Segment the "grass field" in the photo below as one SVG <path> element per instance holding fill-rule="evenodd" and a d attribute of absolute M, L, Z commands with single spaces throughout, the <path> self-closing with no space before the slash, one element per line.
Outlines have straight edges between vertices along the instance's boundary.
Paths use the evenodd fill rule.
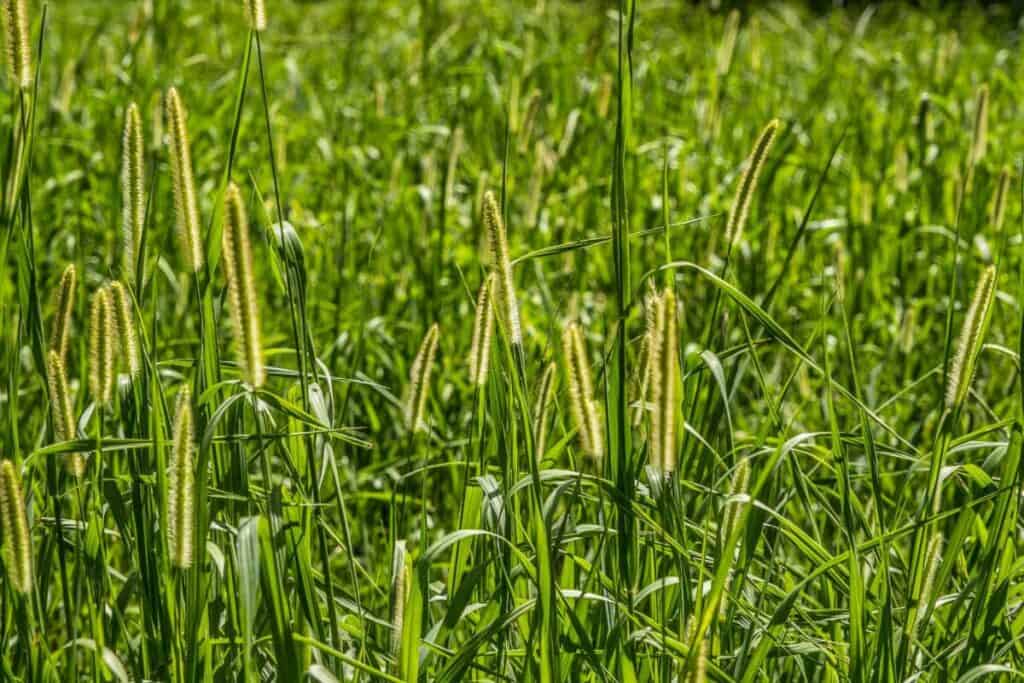
<path fill-rule="evenodd" d="M 336 2 L 0 0 L 7 54 L 0 98 L 0 652 L 0 681 L 646 681 L 1009 681 L 1024 677 L 1024 540 L 1019 514 L 1024 411 L 1024 288 L 1020 17 L 1001 7 L 909 9 L 895 3 L 820 13 L 796 5 L 759 3 L 735 12 L 663 0 Z"/>

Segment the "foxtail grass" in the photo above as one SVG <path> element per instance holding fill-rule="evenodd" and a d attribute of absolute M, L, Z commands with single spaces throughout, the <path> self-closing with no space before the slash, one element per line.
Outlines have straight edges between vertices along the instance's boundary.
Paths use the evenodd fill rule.
<path fill-rule="evenodd" d="M 138 106 L 133 102 L 127 107 L 122 140 L 121 195 L 122 205 L 122 275 L 130 283 L 134 283 L 145 217 L 144 148 L 141 117 Z"/>
<path fill-rule="evenodd" d="M 479 387 L 485 385 L 488 372 L 493 334 L 494 316 L 494 310 L 492 296 L 495 284 L 495 274 L 490 274 L 484 281 L 480 288 L 477 299 L 475 311 L 469 363 L 470 378 L 473 385 Z"/>
<path fill-rule="evenodd" d="M 31 592 L 33 579 L 31 540 L 20 479 L 12 460 L 4 460 L 0 465 L 0 528 L 3 532 L 4 558 L 9 583 L 14 590 L 23 595 Z"/>
<path fill-rule="evenodd" d="M 115 371 L 116 322 L 110 291 L 105 286 L 95 291 L 91 302 L 89 340 L 89 379 L 90 393 L 98 405 L 106 405 L 112 400 L 113 394 Z"/>
<path fill-rule="evenodd" d="M 174 207 L 176 230 L 181 248 L 186 262 L 193 272 L 198 272 L 204 264 L 203 246 L 200 234 L 199 213 L 195 189 L 186 111 L 176 88 L 172 87 L 166 93 L 166 115 L 169 131 L 170 160 L 174 200 Z"/>
<path fill-rule="evenodd" d="M 172 434 L 172 449 L 167 480 L 168 491 L 167 502 L 167 545 L 171 564 L 180 569 L 190 568 L 193 560 L 194 489 L 193 450 L 194 431 L 190 391 L 187 386 L 183 386 L 178 396 Z"/>
<path fill-rule="evenodd" d="M 405 418 L 408 428 L 412 431 L 427 431 L 427 424 L 425 418 L 427 401 L 429 394 L 431 376 L 435 362 L 439 336 L 439 326 L 435 323 L 426 334 L 411 367 L 410 378 L 407 386 L 404 407 Z"/>
<path fill-rule="evenodd" d="M 975 114 L 971 152 L 971 164 L 976 165 L 983 159 L 987 150 L 988 126 L 989 92 L 988 84 L 984 84 L 979 87 L 976 97 Z"/>
<path fill-rule="evenodd" d="M 261 387 L 265 380 L 265 373 L 260 336 L 260 318 L 255 286 L 255 277 L 249 234 L 249 224 L 239 188 L 232 182 L 228 187 L 225 195 L 224 218 L 222 235 L 223 265 L 228 287 L 232 320 L 234 325 L 238 352 L 238 360 L 244 380 L 255 389 Z"/>
<path fill-rule="evenodd" d="M 752 199 L 757 187 L 758 180 L 765 160 L 778 131 L 779 123 L 778 119 L 773 119 L 761 131 L 747 160 L 745 169 L 742 174 L 732 206 L 729 212 L 726 229 L 726 238 L 730 247 L 734 245 L 741 239 Z"/>
<path fill-rule="evenodd" d="M 972 301 L 964 319 L 958 342 L 956 353 L 949 371 L 945 403 L 948 410 L 957 410 L 968 396 L 971 382 L 975 372 L 977 359 L 982 348 L 990 317 L 996 289 L 996 266 L 989 266 L 983 273 L 976 287 Z"/>
<path fill-rule="evenodd" d="M 604 443 L 602 425 L 598 405 L 594 397 L 590 366 L 581 329 L 576 323 L 570 323 L 564 331 L 562 341 L 572 414 L 578 433 L 581 448 L 586 455 L 598 460 L 604 455 Z"/>
<path fill-rule="evenodd" d="M 133 305 L 131 297 L 126 286 L 117 280 L 110 284 L 109 288 L 116 321 L 116 331 L 122 357 L 125 361 L 131 378 L 137 377 L 141 369 L 141 363 L 138 339 L 133 312 Z"/>
<path fill-rule="evenodd" d="M 244 0 L 246 12 L 250 27 L 253 31 L 260 32 L 265 31 L 267 23 L 265 3 L 264 0 Z"/>
<path fill-rule="evenodd" d="M 519 309 L 516 297 L 506 230 L 498 204 L 492 192 L 486 191 L 483 200 L 484 221 L 488 234 L 491 252 L 492 264 L 498 278 L 497 288 L 501 302 L 501 309 L 504 320 L 508 327 L 510 342 L 516 346 L 522 346 L 522 333 Z"/>
<path fill-rule="evenodd" d="M 651 388 L 653 406 L 651 464 L 667 475 L 674 471 L 676 462 L 676 437 L 677 389 L 679 372 L 678 357 L 678 339 L 675 296 L 671 290 L 666 290 L 658 300 L 656 316 L 656 332 L 651 342 Z"/>
<path fill-rule="evenodd" d="M 69 347 L 77 279 L 77 272 L 74 264 L 69 264 L 64 270 L 54 297 L 55 311 L 52 323 L 49 344 L 49 348 L 57 353 L 62 361 L 66 360 Z"/>
<path fill-rule="evenodd" d="M 3 0 L 3 25 L 5 36 L 8 72 L 11 83 L 22 91 L 28 90 L 32 85 L 33 76 L 32 71 L 27 0 Z"/>
<path fill-rule="evenodd" d="M 533 434 L 534 438 L 534 446 L 538 460 L 542 458 L 546 452 L 548 432 L 548 424 L 550 420 L 550 414 L 553 402 L 556 374 L 556 364 L 552 361 L 546 368 L 541 378 L 537 394 L 537 402 L 534 410 L 535 414 Z"/>

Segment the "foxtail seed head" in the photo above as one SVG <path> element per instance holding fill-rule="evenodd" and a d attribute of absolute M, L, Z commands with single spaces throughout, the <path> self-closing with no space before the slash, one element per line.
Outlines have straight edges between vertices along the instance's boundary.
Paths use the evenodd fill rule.
<path fill-rule="evenodd" d="M 111 303 L 114 309 L 118 339 L 131 377 L 136 378 L 141 368 L 138 340 L 133 312 L 133 304 L 128 292 L 127 287 L 117 280 L 110 284 L 109 289 L 112 299 Z"/>
<path fill-rule="evenodd" d="M 593 398 L 594 394 L 589 363 L 581 330 L 577 324 L 571 323 L 566 329 L 562 337 L 563 351 L 565 357 L 572 414 L 578 430 L 581 447 L 586 455 L 599 460 L 603 455 L 603 432 L 597 403 Z"/>
<path fill-rule="evenodd" d="M 193 422 L 189 387 L 183 386 L 179 394 L 174 419 L 172 449 L 168 479 L 167 516 L 167 542 L 171 563 L 176 567 L 184 569 L 191 566 L 193 554 L 193 521 L 194 517 L 193 496 L 194 483 L 193 462 Z"/>
<path fill-rule="evenodd" d="M 495 280 L 493 272 L 484 281 L 481 287 L 477 298 L 469 362 L 471 382 L 475 387 L 481 387 L 485 385 L 489 366 L 494 319 L 492 296 Z"/>
<path fill-rule="evenodd" d="M 74 305 L 77 276 L 74 264 L 69 264 L 63 272 L 58 288 L 55 294 L 55 312 L 52 325 L 49 348 L 58 353 L 61 360 L 66 359 L 68 350 Z"/>
<path fill-rule="evenodd" d="M 656 332 L 651 345 L 651 385 L 654 408 L 652 416 L 652 463 L 666 475 L 674 471 L 676 462 L 676 442 L 677 388 L 679 370 L 678 357 L 678 339 L 675 296 L 671 290 L 666 290 L 658 302 L 656 317 Z"/>
<path fill-rule="evenodd" d="M 778 131 L 779 123 L 778 119 L 772 119 L 761 132 L 748 159 L 739 184 L 736 195 L 728 216 L 726 231 L 727 240 L 730 245 L 735 245 L 742 235 L 749 209 L 765 159 Z"/>
<path fill-rule="evenodd" d="M 1004 166 L 1001 171 L 999 178 L 995 195 L 993 200 L 992 217 L 991 219 L 994 235 L 1001 235 L 1003 226 L 1011 177 L 1009 168 Z"/>
<path fill-rule="evenodd" d="M 228 187 L 225 197 L 224 218 L 222 234 L 223 263 L 228 286 L 232 317 L 237 339 L 239 361 L 245 381 L 255 388 L 262 386 L 265 376 L 260 335 L 259 309 L 255 289 L 255 277 L 249 235 L 249 226 L 244 205 L 238 187 L 232 182 Z"/>
<path fill-rule="evenodd" d="M 483 200 L 483 212 L 485 225 L 487 229 L 492 257 L 492 265 L 498 277 L 498 290 L 502 304 L 502 312 L 509 330 L 510 340 L 513 345 L 521 346 L 522 342 L 521 324 L 518 305 L 515 294 L 513 275 L 508 246 L 506 229 L 496 200 L 492 192 L 486 191 Z"/>
<path fill-rule="evenodd" d="M 129 282 L 134 282 L 138 261 L 145 215 L 144 192 L 144 149 L 140 111 L 134 102 L 127 108 L 122 141 L 122 164 L 121 175 L 123 258 L 122 275 Z"/>
<path fill-rule="evenodd" d="M 534 446 L 538 461 L 542 459 L 546 451 L 547 432 L 550 412 L 554 391 L 556 372 L 556 364 L 552 361 L 545 370 L 540 382 L 535 412 L 534 431 Z"/>
<path fill-rule="evenodd" d="M 988 114 L 989 102 L 989 88 L 987 84 L 983 84 L 978 91 L 976 101 L 971 157 L 972 164 L 977 164 L 984 157 L 987 147 Z"/>
<path fill-rule="evenodd" d="M 409 385 L 406 390 L 406 396 L 404 408 L 406 422 L 409 429 L 413 431 L 426 431 L 427 425 L 425 420 L 426 406 L 430 385 L 430 380 L 435 360 L 439 336 L 439 326 L 435 323 L 431 327 L 422 342 L 411 368 Z"/>
<path fill-rule="evenodd" d="M 4 460 L 0 465 L 0 527 L 2 527 L 4 542 L 4 559 L 7 571 L 7 577 L 13 589 L 22 594 L 27 594 L 31 591 L 33 579 L 30 536 L 20 479 L 12 461 Z"/>
<path fill-rule="evenodd" d="M 946 407 L 951 410 L 960 407 L 968 395 L 975 369 L 977 358 L 982 348 L 989 321 L 996 288 L 996 268 L 990 265 L 983 274 L 977 285 L 972 301 L 965 317 L 958 342 L 958 348 L 949 371 L 947 382 Z"/>
<path fill-rule="evenodd" d="M 9 78 L 20 90 L 28 90 L 32 84 L 31 52 L 29 38 L 28 13 L 26 0 L 3 0 L 3 24 L 5 36 Z"/>
<path fill-rule="evenodd" d="M 185 109 L 177 90 L 173 87 L 168 90 L 166 98 L 166 112 L 169 130 L 170 160 L 174 197 L 176 228 L 180 243 L 186 259 L 193 272 L 200 271 L 204 262 L 203 248 L 200 234 L 199 215 L 195 189 Z"/>
<path fill-rule="evenodd" d="M 264 0 L 245 0 L 246 13 L 251 27 L 253 31 L 260 32 L 266 29 L 266 13 Z"/>
<path fill-rule="evenodd" d="M 96 402 L 101 405 L 107 404 L 112 400 L 114 383 L 114 351 L 116 343 L 116 325 L 113 307 L 109 291 L 104 287 L 94 293 L 91 304 L 90 321 L 90 359 L 89 376 L 90 390 Z"/>
<path fill-rule="evenodd" d="M 749 459 L 743 458 L 736 466 L 731 483 L 729 493 L 729 499 L 726 503 L 727 508 L 723 528 L 723 542 L 733 534 L 747 505 L 747 501 L 735 500 L 736 497 L 747 494 L 750 480 L 750 468 Z"/>
<path fill-rule="evenodd" d="M 926 549 L 925 560 L 926 573 L 922 585 L 917 609 L 912 626 L 912 632 L 917 633 L 923 625 L 922 616 L 932 602 L 931 597 L 940 563 L 943 546 L 943 538 L 941 532 L 936 531 L 930 539 Z"/>
<path fill-rule="evenodd" d="M 405 604 L 407 600 L 410 575 L 405 541 L 400 540 L 395 543 L 393 555 L 391 582 L 391 629 L 390 648 L 392 657 L 397 661 L 401 661 L 402 636 L 404 625 Z"/>
<path fill-rule="evenodd" d="M 65 365 L 58 352 L 51 349 L 47 357 L 47 369 L 48 389 L 51 407 L 55 440 L 59 442 L 71 440 L 75 435 L 75 424 L 71 396 L 68 384 Z"/>

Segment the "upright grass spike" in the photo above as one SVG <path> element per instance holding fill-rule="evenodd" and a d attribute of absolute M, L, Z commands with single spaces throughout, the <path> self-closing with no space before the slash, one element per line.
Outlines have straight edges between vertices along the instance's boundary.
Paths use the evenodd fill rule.
<path fill-rule="evenodd" d="M 77 278 L 75 264 L 69 264 L 64 271 L 54 297 L 55 309 L 49 344 L 49 348 L 57 353 L 62 361 L 66 360 L 69 346 Z"/>
<path fill-rule="evenodd" d="M 726 231 L 726 238 L 730 248 L 738 242 L 742 235 L 750 206 L 764 162 L 778 131 L 779 123 L 778 119 L 773 119 L 762 130 L 747 161 L 731 208 L 728 217 Z"/>
<path fill-rule="evenodd" d="M 727 499 L 725 517 L 723 523 L 723 541 L 731 536 L 747 504 L 745 501 L 735 499 L 748 493 L 750 480 L 750 464 L 748 458 L 743 458 L 737 465 L 733 474 Z"/>
<path fill-rule="evenodd" d="M 971 164 L 975 165 L 983 159 L 987 150 L 988 111 L 989 107 L 989 89 L 988 84 L 984 84 L 979 87 L 976 98 L 975 114 L 971 152 Z"/>
<path fill-rule="evenodd" d="M 264 0 L 244 0 L 247 17 L 252 31 L 261 32 L 265 30 L 267 22 L 265 4 Z"/>
<path fill-rule="evenodd" d="M 31 88 L 33 79 L 29 33 L 29 25 L 27 5 L 26 0 L 3 0 L 3 23 L 7 56 L 8 72 L 11 83 L 22 91 L 26 91 Z"/>
<path fill-rule="evenodd" d="M 1011 176 L 1009 167 L 1004 166 L 1001 170 L 999 177 L 995 194 L 993 199 L 991 219 L 993 234 L 998 236 L 1002 234 L 1003 225 L 1005 217 L 1006 208 L 1009 191 Z"/>
<path fill-rule="evenodd" d="M 391 606 L 391 623 L 390 654 L 395 661 L 400 663 L 402 659 L 402 648 L 404 624 L 405 604 L 407 600 L 410 577 L 410 572 L 407 559 L 406 541 L 398 539 L 395 543 L 392 561 L 390 598 Z"/>
<path fill-rule="evenodd" d="M 487 190 L 483 199 L 483 207 L 484 221 L 488 234 L 492 258 L 492 265 L 498 277 L 498 291 L 502 304 L 502 312 L 509 331 L 511 344 L 518 346 L 522 346 L 522 336 L 519 310 L 515 292 L 513 273 L 509 253 L 506 230 L 498 205 L 492 192 Z"/>
<path fill-rule="evenodd" d="M 31 540 L 20 479 L 12 460 L 4 460 L 0 465 L 0 528 L 3 532 L 4 558 L 9 583 L 16 592 L 25 595 L 31 592 L 33 580 Z"/>
<path fill-rule="evenodd" d="M 943 540 L 941 532 L 935 531 L 930 539 L 926 550 L 925 563 L 926 571 L 922 585 L 916 612 L 912 617 L 914 621 L 911 625 L 911 632 L 916 635 L 925 624 L 922 623 L 921 617 L 927 610 L 932 601 L 932 594 L 941 559 Z"/>
<path fill-rule="evenodd" d="M 194 431 L 190 391 L 187 385 L 180 390 L 177 401 L 172 436 L 172 450 L 167 481 L 168 490 L 167 501 L 167 543 L 171 564 L 181 569 L 189 568 L 192 564 L 193 554 L 193 531 L 194 511 L 193 500 L 194 488 L 193 455 Z"/>
<path fill-rule="evenodd" d="M 123 250 L 122 255 L 122 276 L 130 283 L 134 283 L 145 216 L 144 146 L 140 111 L 134 102 L 127 107 L 122 141 L 122 157 L 121 180 Z"/>
<path fill-rule="evenodd" d="M 469 363 L 471 383 L 477 387 L 485 386 L 488 372 L 493 333 L 494 315 L 492 296 L 496 279 L 492 272 L 485 279 L 479 290 L 476 304 Z"/>
<path fill-rule="evenodd" d="M 411 367 L 409 384 L 406 389 L 404 405 L 405 420 L 409 429 L 413 431 L 427 431 L 427 426 L 425 418 L 427 399 L 429 395 L 430 380 L 434 365 L 439 337 L 439 327 L 436 322 L 430 328 L 422 341 L 417 354 Z"/>
<path fill-rule="evenodd" d="M 109 286 L 116 321 L 117 337 L 120 343 L 121 351 L 128 367 L 129 373 L 132 378 L 137 377 L 141 369 L 141 362 L 132 301 L 126 286 L 118 281 L 114 281 Z"/>
<path fill-rule="evenodd" d="M 260 324 L 259 309 L 255 288 L 255 275 L 249 236 L 249 226 L 244 205 L 238 187 L 232 182 L 228 187 L 225 195 L 224 218 L 222 234 L 223 265 L 228 286 L 231 312 L 237 340 L 238 356 L 243 378 L 253 388 L 260 388 L 265 380 L 265 373 L 260 336 Z"/>
<path fill-rule="evenodd" d="M 674 471 L 676 462 L 676 437 L 677 387 L 679 374 L 678 353 L 678 339 L 675 296 L 671 290 L 666 290 L 658 300 L 656 318 L 656 333 L 651 346 L 651 388 L 654 407 L 652 415 L 652 440 L 651 463 L 666 475 Z"/>
<path fill-rule="evenodd" d="M 90 317 L 89 347 L 90 351 L 89 378 L 90 392 L 98 405 L 105 405 L 112 401 L 115 375 L 114 368 L 115 362 L 114 352 L 116 344 L 116 322 L 110 292 L 104 287 L 97 290 L 92 297 Z"/>
<path fill-rule="evenodd" d="M 174 198 L 176 230 L 186 261 L 193 272 L 197 272 L 202 268 L 204 261 L 203 247 L 200 233 L 199 214 L 195 189 L 185 108 L 176 88 L 172 87 L 167 90 L 166 101 L 166 113 L 169 131 L 170 160 Z"/>
<path fill-rule="evenodd" d="M 948 410 L 958 410 L 968 395 L 978 356 L 983 345 L 989 322 L 996 289 L 996 266 L 988 266 L 978 283 L 971 303 L 966 314 L 958 341 L 958 347 L 949 371 L 945 403 Z"/>
<path fill-rule="evenodd" d="M 72 440 L 76 435 L 76 427 L 70 390 L 68 384 L 65 364 L 56 350 L 50 350 L 47 357 L 47 374 L 48 388 L 55 441 L 60 442 Z M 75 454 L 69 462 L 70 467 L 77 477 L 84 473 L 84 460 L 80 454 Z"/>
<path fill-rule="evenodd" d="M 648 410 L 648 401 L 651 385 L 653 345 L 657 334 L 657 317 L 660 298 L 654 279 L 650 277 L 647 281 L 648 290 L 644 297 L 645 332 L 642 338 L 637 366 L 634 377 L 634 382 L 637 392 L 637 406 L 635 410 L 633 423 L 635 427 L 640 427 Z"/>
<path fill-rule="evenodd" d="M 571 410 L 578 431 L 581 447 L 585 454 L 597 460 L 601 459 L 604 453 L 604 443 L 602 426 L 597 404 L 594 398 L 590 367 L 581 330 L 576 323 L 570 323 L 563 334 L 562 340 L 570 398 Z"/>
<path fill-rule="evenodd" d="M 546 451 L 548 427 L 550 412 L 553 401 L 554 389 L 556 374 L 556 364 L 552 361 L 546 368 L 540 381 L 535 409 L 534 428 L 533 432 L 534 438 L 534 445 L 538 460 L 542 459 Z"/>
<path fill-rule="evenodd" d="M 730 11 L 725 21 L 723 32 L 717 55 L 717 63 L 716 72 L 719 77 L 723 77 L 730 71 L 740 26 L 740 12 L 736 8 Z"/>

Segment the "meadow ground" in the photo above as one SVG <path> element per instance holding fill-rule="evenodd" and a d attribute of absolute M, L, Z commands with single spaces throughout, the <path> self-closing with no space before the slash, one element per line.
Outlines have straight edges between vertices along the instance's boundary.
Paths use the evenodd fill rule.
<path fill-rule="evenodd" d="M 909 9 L 894 3 L 821 13 L 782 2 L 729 11 L 670 1 L 291 2 L 146 0 L 129 2 L 2 0 L 7 68 L 0 99 L 0 534 L 0 679 L 31 681 L 836 681 L 1015 680 L 1024 663 L 1019 494 L 1024 390 L 1020 376 L 1024 280 L 1021 231 L 1024 70 L 1019 16 L 998 6 Z"/>

